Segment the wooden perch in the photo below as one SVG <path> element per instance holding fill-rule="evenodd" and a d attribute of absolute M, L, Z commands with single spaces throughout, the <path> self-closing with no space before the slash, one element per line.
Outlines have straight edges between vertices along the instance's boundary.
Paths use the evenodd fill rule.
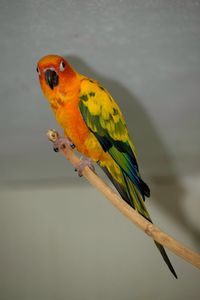
<path fill-rule="evenodd" d="M 167 234 L 162 231 L 157 227 L 153 224 L 148 221 L 143 217 L 135 210 L 130 206 L 111 188 L 95 173 L 88 167 L 85 167 L 83 171 L 84 177 L 95 187 L 116 207 L 132 222 L 142 230 L 149 236 L 154 240 L 161 244 L 182 258 L 196 267 L 200 269 L 200 255 L 196 253 L 179 242 Z M 61 151 L 65 156 L 72 164 L 75 168 L 79 164 L 80 160 L 73 152 L 70 148 L 62 147 Z M 59 137 L 58 133 L 54 130 L 50 130 L 46 133 L 50 141 L 55 142 Z"/>

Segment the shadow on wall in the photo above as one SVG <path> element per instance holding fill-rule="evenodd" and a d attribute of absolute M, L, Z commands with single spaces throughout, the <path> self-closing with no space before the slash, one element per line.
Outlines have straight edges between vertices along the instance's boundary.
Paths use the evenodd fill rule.
<path fill-rule="evenodd" d="M 119 82 L 101 75 L 95 71 L 80 58 L 75 56 L 67 56 L 65 55 L 74 68 L 83 74 L 91 78 L 93 78 L 101 82 L 101 84 L 107 88 L 122 109 L 129 129 L 130 136 L 134 137 L 135 144 L 138 151 L 138 156 L 142 158 L 142 165 L 139 163 L 142 167 L 140 171 L 144 170 L 150 174 L 150 178 L 153 184 L 152 196 L 158 206 L 166 213 L 172 217 L 181 225 L 182 229 L 188 233 L 194 240 L 195 246 L 200 247 L 200 233 L 198 229 L 194 227 L 183 210 L 182 205 L 186 191 L 179 181 L 171 156 L 161 139 L 153 123 L 139 101 L 130 91 Z M 159 174 L 155 176 L 154 174 Z"/>

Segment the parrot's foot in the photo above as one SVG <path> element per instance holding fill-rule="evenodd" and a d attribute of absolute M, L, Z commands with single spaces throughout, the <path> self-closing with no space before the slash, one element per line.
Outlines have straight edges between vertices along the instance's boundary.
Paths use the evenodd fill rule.
<path fill-rule="evenodd" d="M 54 142 L 53 148 L 55 152 L 59 152 L 61 149 L 65 148 L 69 148 L 74 149 L 75 147 L 75 146 L 69 138 L 65 137 L 60 137 L 55 141 L 57 142 Z"/>
<path fill-rule="evenodd" d="M 81 160 L 77 166 L 76 165 L 75 171 L 77 171 L 79 176 L 81 177 L 84 175 L 82 174 L 85 167 L 88 166 L 94 173 L 95 169 L 92 163 L 92 160 L 89 158 L 86 157 L 82 158 L 81 159 Z"/>

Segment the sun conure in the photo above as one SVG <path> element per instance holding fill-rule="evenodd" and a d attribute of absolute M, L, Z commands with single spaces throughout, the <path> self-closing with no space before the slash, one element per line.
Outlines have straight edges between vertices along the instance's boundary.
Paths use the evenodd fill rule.
<path fill-rule="evenodd" d="M 64 130 L 66 141 L 70 141 L 75 145 L 76 149 L 86 157 L 85 162 L 91 167 L 90 161 L 97 162 L 107 175 L 114 185 L 124 200 L 132 207 L 148 220 L 152 222 L 149 214 L 144 204 L 145 196 L 150 197 L 150 190 L 146 183 L 142 180 L 140 175 L 137 161 L 135 148 L 128 133 L 128 130 L 122 113 L 118 105 L 106 89 L 97 81 L 80 74 L 68 63 L 66 59 L 57 55 L 48 55 L 40 59 L 37 65 L 37 70 L 42 90 L 45 96 L 48 100 L 58 123 Z M 176 273 L 162 245 L 156 242 L 155 243 L 164 260 L 175 277 L 177 278 Z M 81 174 L 81 165 L 79 171 Z"/>

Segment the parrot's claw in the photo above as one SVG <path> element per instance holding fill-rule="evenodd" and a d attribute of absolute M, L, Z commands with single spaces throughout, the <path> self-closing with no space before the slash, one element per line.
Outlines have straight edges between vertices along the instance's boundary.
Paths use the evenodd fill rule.
<path fill-rule="evenodd" d="M 56 152 L 59 152 L 60 150 L 61 149 L 69 147 L 69 148 L 74 149 L 75 147 L 75 146 L 69 138 L 65 137 L 59 137 L 56 141 L 53 146 L 53 150 Z"/>
<path fill-rule="evenodd" d="M 81 158 L 81 159 L 78 165 L 76 166 L 75 171 L 77 171 L 80 178 L 81 177 L 83 176 L 83 171 L 86 166 L 88 166 L 94 173 L 95 169 L 93 163 L 92 165 L 92 160 L 89 158 Z"/>

